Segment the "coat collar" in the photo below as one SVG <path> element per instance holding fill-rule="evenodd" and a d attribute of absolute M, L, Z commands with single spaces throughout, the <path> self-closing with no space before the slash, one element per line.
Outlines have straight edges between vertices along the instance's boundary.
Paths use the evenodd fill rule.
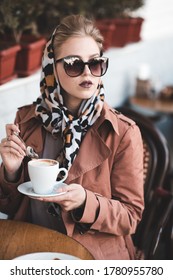
<path fill-rule="evenodd" d="M 19 108 L 17 108 L 25 113 L 23 114 L 22 112 L 22 119 L 20 120 L 20 124 L 26 123 L 27 122 L 34 118 L 36 118 L 34 119 L 38 118 L 35 113 L 35 104 L 33 103 L 34 104 L 30 105 L 23 106 Z"/>
<path fill-rule="evenodd" d="M 100 117 L 96 122 L 96 127 L 98 128 L 103 122 L 104 121 L 106 120 L 111 123 L 112 127 L 117 134 L 119 135 L 118 121 L 117 114 L 121 114 L 119 112 L 115 110 L 111 107 L 105 102 L 104 103 L 104 104 L 101 116 Z"/>

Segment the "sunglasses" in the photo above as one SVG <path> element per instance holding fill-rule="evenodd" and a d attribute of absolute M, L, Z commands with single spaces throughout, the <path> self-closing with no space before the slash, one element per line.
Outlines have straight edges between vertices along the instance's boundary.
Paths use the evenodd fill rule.
<path fill-rule="evenodd" d="M 98 57 L 90 59 L 88 62 L 84 62 L 77 56 L 69 56 L 56 60 L 56 63 L 63 62 L 63 66 L 65 71 L 68 76 L 72 77 L 76 77 L 81 75 L 84 71 L 85 65 L 88 65 L 90 71 L 92 75 L 98 77 L 103 76 L 106 72 L 108 68 L 108 58 L 104 57 Z"/>

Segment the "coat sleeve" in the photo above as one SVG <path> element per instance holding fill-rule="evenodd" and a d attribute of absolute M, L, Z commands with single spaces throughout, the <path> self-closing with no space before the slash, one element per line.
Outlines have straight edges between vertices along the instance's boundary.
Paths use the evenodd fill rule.
<path fill-rule="evenodd" d="M 25 175 L 24 174 L 24 162 L 23 162 L 21 167 L 21 171 L 20 178 L 15 182 L 8 182 L 5 177 L 5 172 L 3 163 L 1 164 L 0 169 L 0 211 L 7 214 L 7 215 L 14 216 L 20 205 L 23 198 L 23 195 L 18 192 L 17 188 L 20 184 L 24 182 Z M 15 123 L 19 123 L 20 121 L 20 117 L 18 113 L 19 112 L 17 112 L 15 120 Z"/>
<path fill-rule="evenodd" d="M 89 225 L 88 229 L 118 235 L 124 235 L 133 234 L 139 221 L 141 220 L 142 214 L 144 208 L 143 187 L 143 147 L 141 135 L 139 129 L 136 125 L 130 125 L 120 142 L 114 158 L 114 162 L 110 176 L 112 193 L 112 200 L 96 193 L 87 190 L 87 198 L 83 215 L 78 223 L 82 225 Z"/>
<path fill-rule="evenodd" d="M 8 215 L 12 216 L 16 215 L 15 214 L 18 209 L 23 197 L 24 196 L 20 194 L 17 189 L 17 186 L 23 183 L 24 177 L 23 173 L 23 169 L 22 167 L 22 172 L 20 177 L 18 181 L 14 183 L 10 182 L 8 182 L 5 178 L 4 171 L 4 167 L 2 163 L 0 170 L 0 211 Z"/>

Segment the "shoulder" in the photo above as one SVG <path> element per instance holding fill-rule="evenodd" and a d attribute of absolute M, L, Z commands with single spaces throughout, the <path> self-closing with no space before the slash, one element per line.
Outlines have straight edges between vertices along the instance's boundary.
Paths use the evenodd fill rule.
<path fill-rule="evenodd" d="M 31 104 L 25 105 L 18 108 L 18 112 L 20 113 L 27 112 L 35 110 L 35 104 L 33 103 Z"/>
<path fill-rule="evenodd" d="M 108 105 L 104 106 L 104 111 L 102 115 L 102 120 L 99 125 L 98 130 L 100 135 L 103 139 L 107 139 L 109 138 L 110 143 L 114 143 L 113 144 L 112 150 L 115 147 L 117 147 L 118 143 L 123 143 L 123 145 L 132 145 L 134 146 L 138 144 L 141 148 L 141 134 L 138 125 L 131 119 L 127 117 L 120 112 L 113 108 Z"/>
<path fill-rule="evenodd" d="M 105 102 L 104 109 L 104 119 L 107 119 L 110 123 L 111 121 L 112 126 L 114 129 L 115 130 L 119 129 L 121 127 L 128 128 L 130 126 L 136 126 L 136 125 L 135 121 L 124 115 L 119 111 L 113 108 L 109 105 L 106 103 Z"/>
<path fill-rule="evenodd" d="M 142 147 L 142 135 L 140 129 L 134 120 L 126 116 L 119 111 L 115 109 L 110 109 L 110 110 L 114 116 L 115 120 L 116 119 L 115 123 L 116 123 L 118 130 L 117 128 L 119 138 L 126 142 L 130 143 L 128 144 L 132 143 L 141 147 Z"/>
<path fill-rule="evenodd" d="M 38 116 L 36 116 L 35 111 L 36 104 L 31 104 L 23 106 L 19 108 L 16 114 L 15 123 L 17 123 L 21 125 L 28 126 L 35 126 L 36 124 L 40 124 L 40 120 Z"/>
<path fill-rule="evenodd" d="M 16 115 L 18 117 L 22 120 L 26 120 L 30 119 L 34 117 L 36 117 L 35 112 L 35 104 L 31 104 L 27 105 L 24 106 L 20 107 L 19 107 L 17 112 Z"/>
<path fill-rule="evenodd" d="M 119 111 L 115 109 L 110 109 L 114 115 L 115 115 L 118 120 L 123 122 L 126 123 L 126 124 L 131 126 L 136 124 L 135 121 L 126 116 Z"/>

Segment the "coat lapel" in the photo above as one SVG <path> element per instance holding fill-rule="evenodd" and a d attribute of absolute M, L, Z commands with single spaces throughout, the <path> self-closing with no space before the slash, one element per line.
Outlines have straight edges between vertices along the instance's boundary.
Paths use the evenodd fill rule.
<path fill-rule="evenodd" d="M 101 164 L 105 159 L 109 157 L 111 151 L 104 142 L 98 133 L 94 128 L 90 128 L 83 140 L 78 153 L 74 162 L 69 171 L 68 179 L 68 183 L 69 182 L 73 180 L 87 172 L 95 168 Z"/>

